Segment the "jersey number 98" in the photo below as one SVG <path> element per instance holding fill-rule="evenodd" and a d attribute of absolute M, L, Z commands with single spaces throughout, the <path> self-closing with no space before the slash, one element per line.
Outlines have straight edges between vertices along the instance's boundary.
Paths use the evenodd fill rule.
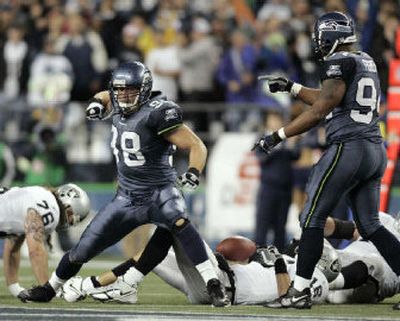
<path fill-rule="evenodd" d="M 138 134 L 134 132 L 127 132 L 122 133 L 120 141 L 124 163 L 129 167 L 135 167 L 144 165 L 146 161 L 143 155 L 140 150 L 141 147 L 140 142 L 140 138 Z M 118 136 L 118 132 L 115 126 L 112 126 L 112 134 L 113 134 L 111 142 L 111 147 L 117 163 L 120 161 L 119 156 L 119 151 L 116 147 L 116 144 Z M 135 159 L 131 159 L 132 155 Z"/>

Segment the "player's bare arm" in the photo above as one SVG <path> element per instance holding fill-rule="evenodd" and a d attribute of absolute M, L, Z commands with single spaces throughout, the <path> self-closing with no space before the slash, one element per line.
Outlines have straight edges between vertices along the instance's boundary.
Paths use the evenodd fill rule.
<path fill-rule="evenodd" d="M 36 278 L 41 285 L 45 284 L 49 280 L 48 265 L 48 257 L 47 252 L 45 248 L 45 230 L 43 222 L 41 217 L 39 213 L 33 209 L 29 209 L 26 219 L 24 228 L 25 230 L 25 235 L 29 252 L 29 255 L 33 271 Z"/>
<path fill-rule="evenodd" d="M 18 274 L 20 262 L 20 249 L 24 241 L 25 237 L 26 236 L 22 235 L 14 238 L 7 238 L 4 243 L 3 261 L 4 277 L 5 275 L 6 284 L 10 291 L 12 295 L 17 296 L 19 292 L 24 289 L 18 284 Z"/>
<path fill-rule="evenodd" d="M 309 105 L 313 105 L 317 100 L 318 99 L 321 92 L 321 89 L 316 89 L 302 86 L 297 96 L 297 98 L 304 102 L 305 104 Z"/>
<path fill-rule="evenodd" d="M 176 129 L 171 132 L 164 134 L 164 138 L 173 144 L 177 146 L 178 149 L 187 150 L 189 151 L 189 168 L 195 168 L 201 173 L 204 168 L 207 156 L 207 148 L 199 137 L 186 125 L 182 125 Z"/>
<path fill-rule="evenodd" d="M 272 93 L 281 92 L 285 92 L 289 93 L 293 96 L 302 100 L 305 104 L 312 105 L 314 104 L 320 95 L 321 89 L 316 89 L 305 87 L 286 78 L 281 76 L 266 75 L 258 76 L 258 80 L 267 82 L 268 90 Z"/>
<path fill-rule="evenodd" d="M 317 99 L 312 106 L 301 114 L 284 128 L 284 133 L 286 137 L 289 137 L 301 134 L 316 126 L 321 121 L 339 104 L 345 94 L 346 88 L 345 81 L 333 79 L 328 79 L 324 81 L 323 80 L 321 92 Z"/>

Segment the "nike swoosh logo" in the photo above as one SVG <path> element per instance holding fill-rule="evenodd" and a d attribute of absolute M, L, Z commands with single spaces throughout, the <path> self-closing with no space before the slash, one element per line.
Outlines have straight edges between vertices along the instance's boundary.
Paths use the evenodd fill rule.
<path fill-rule="evenodd" d="M 291 300 L 292 303 L 296 303 L 308 297 L 306 296 L 308 295 L 304 295 L 300 297 L 292 297 Z"/>
<path fill-rule="evenodd" d="M 119 124 L 123 125 L 127 125 L 126 124 L 119 121 Z"/>

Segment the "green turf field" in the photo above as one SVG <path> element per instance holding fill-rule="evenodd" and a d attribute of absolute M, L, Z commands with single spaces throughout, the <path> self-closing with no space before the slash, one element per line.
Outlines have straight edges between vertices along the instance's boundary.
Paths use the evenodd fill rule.
<path fill-rule="evenodd" d="M 318 317 L 322 319 L 330 318 L 335 319 L 349 319 L 347 318 L 362 320 L 370 319 L 389 320 L 400 319 L 400 311 L 392 311 L 392 304 L 400 300 L 400 296 L 394 298 L 388 299 L 383 303 L 375 305 L 323 305 L 315 306 L 310 310 L 306 311 L 292 310 L 277 310 L 254 306 L 236 306 L 218 309 L 207 306 L 193 305 L 189 304 L 184 295 L 162 282 L 157 276 L 150 274 L 139 288 L 139 296 L 137 305 L 125 305 L 109 303 L 101 303 L 88 299 L 75 303 L 68 303 L 58 298 L 54 299 L 51 303 L 43 304 L 30 303 L 26 304 L 20 302 L 9 295 L 5 285 L 4 277 L 1 274 L 0 295 L 0 311 L 9 307 L 40 308 L 59 308 L 68 310 L 77 309 L 84 309 L 105 310 L 111 312 L 141 312 L 174 313 L 215 314 L 234 315 L 238 317 L 241 315 L 288 316 L 301 316 L 305 319 Z M 35 283 L 34 279 L 28 267 L 23 267 L 20 274 L 21 278 L 21 284 L 26 287 Z M 98 274 L 104 271 L 104 260 L 100 268 L 96 268 L 96 261 L 92 261 L 89 268 L 83 268 L 80 275 L 85 276 Z M 114 266 L 115 262 L 110 262 L 110 267 Z"/>

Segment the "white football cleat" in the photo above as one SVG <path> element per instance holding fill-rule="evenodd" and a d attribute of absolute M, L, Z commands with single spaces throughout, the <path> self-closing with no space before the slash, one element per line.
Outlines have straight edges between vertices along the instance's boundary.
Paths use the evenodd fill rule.
<path fill-rule="evenodd" d="M 93 289 L 89 294 L 93 299 L 103 302 L 116 302 L 128 304 L 135 304 L 137 301 L 137 285 L 130 285 L 123 280 L 123 277 L 118 277 L 118 279 L 113 283 L 107 286 Z"/>
<path fill-rule="evenodd" d="M 82 277 L 78 276 L 74 277 L 73 277 L 66 282 L 60 290 L 60 294 L 59 296 L 68 302 L 76 302 L 80 300 L 82 300 L 86 297 L 86 293 L 82 288 L 83 281 Z"/>

